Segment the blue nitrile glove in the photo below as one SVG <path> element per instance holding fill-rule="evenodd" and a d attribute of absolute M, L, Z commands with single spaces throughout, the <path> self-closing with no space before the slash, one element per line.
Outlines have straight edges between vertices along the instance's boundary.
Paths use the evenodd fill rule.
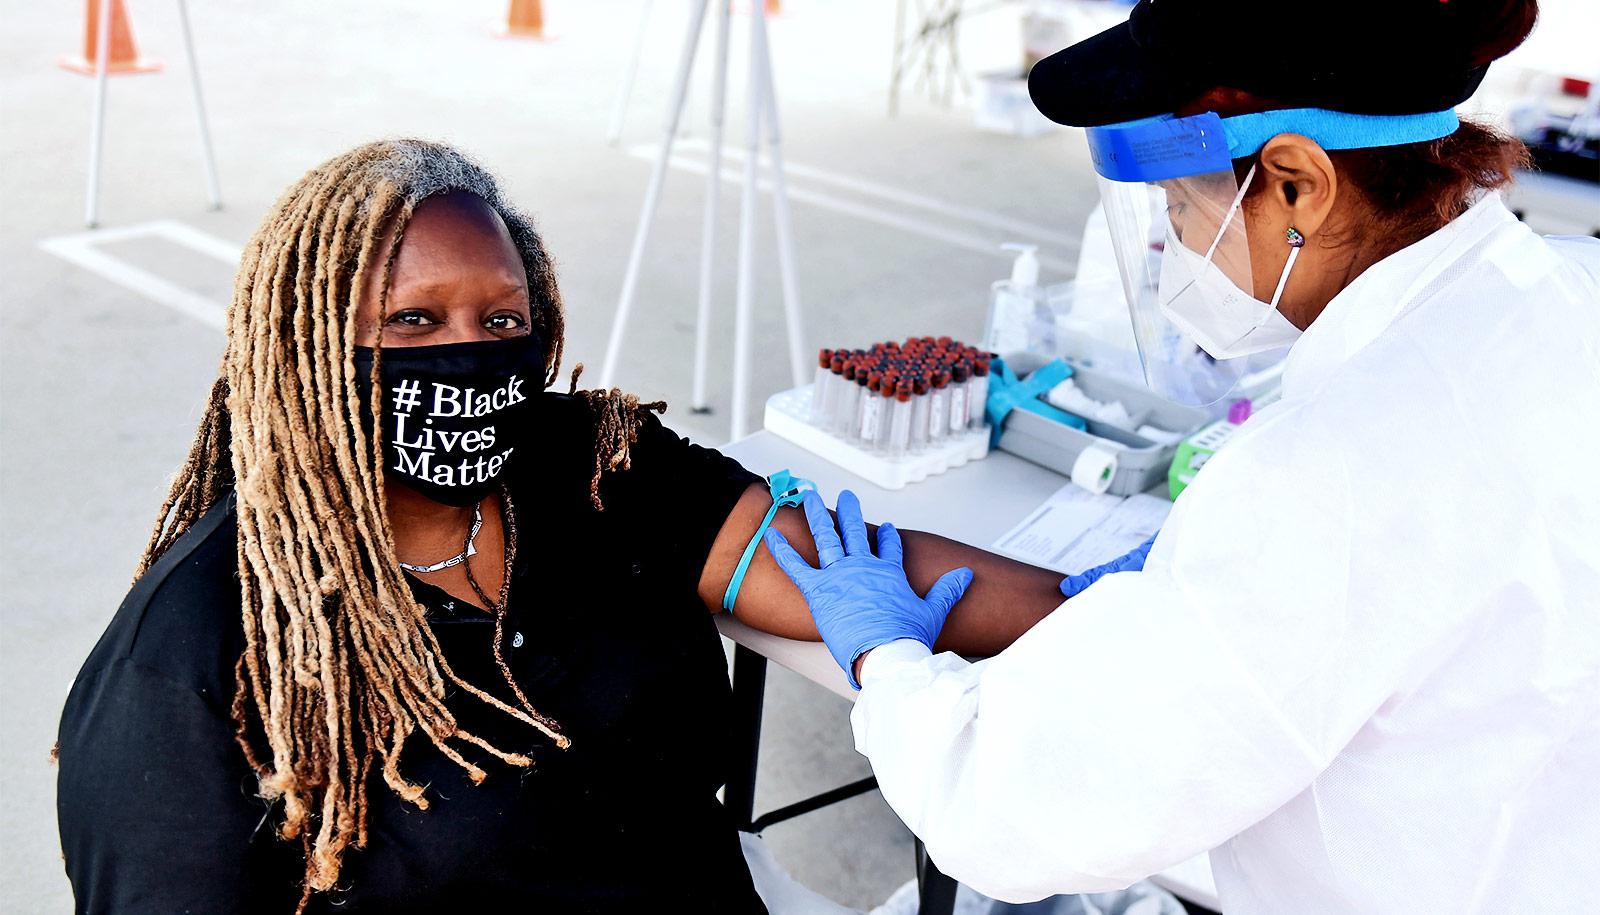
<path fill-rule="evenodd" d="M 1156 537 L 1153 537 L 1124 555 L 1099 566 L 1076 575 L 1069 576 L 1061 582 L 1060 589 L 1064 596 L 1070 598 L 1078 594 L 1103 576 L 1117 572 L 1142 570 L 1146 558 Z"/>
<path fill-rule="evenodd" d="M 817 547 L 821 568 L 813 568 L 774 527 L 767 530 L 763 540 L 781 567 L 800 590 L 811 611 L 822 638 L 854 688 L 861 689 L 854 675 L 855 661 L 869 650 L 899 639 L 915 639 L 931 649 L 947 616 L 972 580 L 972 570 L 964 567 L 948 572 L 937 581 L 924 599 L 915 593 L 904 574 L 901 537 L 890 523 L 878 526 L 878 555 L 872 555 L 858 498 L 847 490 L 841 492 L 837 502 L 838 526 L 843 535 L 843 544 L 825 505 L 816 492 L 807 492 L 802 503 Z"/>

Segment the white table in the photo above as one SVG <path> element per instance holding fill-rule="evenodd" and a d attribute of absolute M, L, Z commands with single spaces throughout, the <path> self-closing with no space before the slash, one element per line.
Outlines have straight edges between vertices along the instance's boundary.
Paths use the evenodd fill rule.
<path fill-rule="evenodd" d="M 1065 477 L 1004 452 L 994 452 L 988 457 L 896 491 L 885 490 L 764 430 L 720 449 L 754 472 L 766 475 L 784 468 L 814 481 L 830 504 L 841 489 L 849 488 L 860 497 L 865 517 L 877 521 L 888 520 L 903 528 L 931 532 L 986 548 L 1064 484 Z M 729 807 L 743 822 L 750 823 L 764 675 L 763 659 L 773 661 L 852 702 L 856 695 L 822 643 L 795 641 L 757 631 L 724 614 L 716 617 L 720 631 L 739 646 L 735 660 L 736 709 L 744 719 L 745 778 L 731 778 L 728 788 Z M 1153 877 L 1153 881 L 1189 902 L 1215 910 L 1220 907 L 1207 858 L 1200 856 Z M 866 789 L 871 783 L 858 783 L 817 799 L 823 803 L 794 805 L 793 816 Z"/>

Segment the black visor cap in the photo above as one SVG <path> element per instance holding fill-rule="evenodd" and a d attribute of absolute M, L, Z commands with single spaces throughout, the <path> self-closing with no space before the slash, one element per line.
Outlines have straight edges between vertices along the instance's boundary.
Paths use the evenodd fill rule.
<path fill-rule="evenodd" d="M 1099 126 L 1172 112 L 1211 87 L 1203 76 L 1181 74 L 1181 66 L 1169 66 L 1168 56 L 1141 47 L 1130 35 L 1130 25 L 1126 21 L 1038 62 L 1028 76 L 1030 96 L 1038 109 L 1052 121 L 1072 126 Z"/>
<path fill-rule="evenodd" d="M 1029 74 L 1029 92 L 1036 107 L 1053 122 L 1087 128 L 1175 112 L 1214 87 L 1239 89 L 1271 102 L 1271 107 L 1311 107 L 1366 114 L 1408 114 L 1447 110 L 1468 99 L 1484 78 L 1488 65 L 1472 63 L 1487 0 L 1345 0 L 1339 3 L 1285 3 L 1262 0 L 1142 0 L 1131 10 L 1130 19 L 1040 61 Z"/>

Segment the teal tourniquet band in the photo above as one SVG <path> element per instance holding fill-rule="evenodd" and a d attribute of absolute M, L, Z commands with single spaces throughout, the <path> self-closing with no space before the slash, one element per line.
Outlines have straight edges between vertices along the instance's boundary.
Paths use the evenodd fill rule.
<path fill-rule="evenodd" d="M 773 502 L 747 545 L 729 582 L 722 601 L 722 609 L 731 615 L 745 574 L 765 533 L 780 507 L 800 505 L 804 492 L 816 490 L 815 483 L 792 475 L 785 469 L 766 477 Z"/>

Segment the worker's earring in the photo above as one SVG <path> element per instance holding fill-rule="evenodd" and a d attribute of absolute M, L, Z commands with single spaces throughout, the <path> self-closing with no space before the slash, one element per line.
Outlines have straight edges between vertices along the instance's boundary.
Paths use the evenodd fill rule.
<path fill-rule="evenodd" d="M 1285 288 L 1290 273 L 1299 253 L 1305 242 L 1304 236 L 1294 227 L 1290 225 L 1285 232 L 1285 239 L 1291 250 L 1282 272 L 1270 303 L 1271 307 L 1276 308 Z"/>

